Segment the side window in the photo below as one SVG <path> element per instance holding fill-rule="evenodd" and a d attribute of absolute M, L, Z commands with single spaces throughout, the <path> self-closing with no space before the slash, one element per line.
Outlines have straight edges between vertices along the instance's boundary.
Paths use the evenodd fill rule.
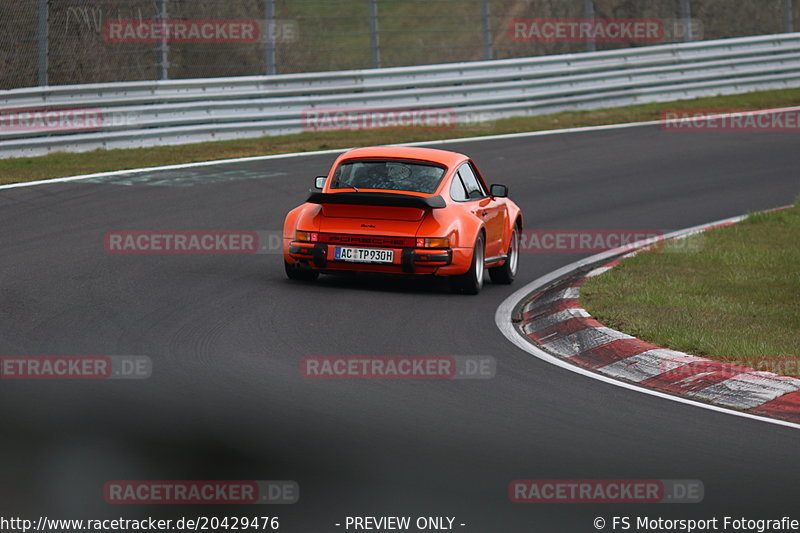
<path fill-rule="evenodd" d="M 458 173 L 456 173 L 452 180 L 450 191 L 450 195 L 453 200 L 461 202 L 468 200 L 468 197 L 464 186 L 460 177 Z"/>
<path fill-rule="evenodd" d="M 461 166 L 458 173 L 463 181 L 469 199 L 474 199 L 486 197 L 486 194 L 469 164 L 470 163 L 466 163 Z"/>

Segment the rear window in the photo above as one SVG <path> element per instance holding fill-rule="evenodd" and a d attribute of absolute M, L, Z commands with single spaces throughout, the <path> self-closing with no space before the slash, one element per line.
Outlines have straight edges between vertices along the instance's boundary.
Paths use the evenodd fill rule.
<path fill-rule="evenodd" d="M 397 160 L 352 160 L 343 162 L 335 169 L 330 188 L 337 189 L 347 188 L 393 190 L 423 193 L 434 193 L 446 171 L 444 167 L 435 164 Z"/>

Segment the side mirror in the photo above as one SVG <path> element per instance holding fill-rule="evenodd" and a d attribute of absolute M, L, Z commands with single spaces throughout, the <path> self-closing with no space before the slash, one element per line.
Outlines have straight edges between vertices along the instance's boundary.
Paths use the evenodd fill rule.
<path fill-rule="evenodd" d="M 500 184 L 492 184 L 490 187 L 490 194 L 492 197 L 503 198 L 508 197 L 508 187 L 504 185 Z"/>
<path fill-rule="evenodd" d="M 324 186 L 325 182 L 327 178 L 326 176 L 317 176 L 315 179 L 314 183 L 314 187 L 319 190 L 322 190 Z"/>

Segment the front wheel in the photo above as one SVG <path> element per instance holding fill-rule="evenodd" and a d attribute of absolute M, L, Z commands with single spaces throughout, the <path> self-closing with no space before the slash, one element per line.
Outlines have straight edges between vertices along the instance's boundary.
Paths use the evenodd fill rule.
<path fill-rule="evenodd" d="M 502 266 L 490 268 L 489 273 L 492 282 L 496 284 L 510 284 L 513 282 L 517 272 L 519 256 L 519 235 L 516 227 L 512 231 L 511 240 L 507 254 L 507 258 Z"/>
<path fill-rule="evenodd" d="M 485 263 L 485 252 L 483 235 L 479 234 L 475 244 L 470 269 L 464 274 L 450 277 L 452 288 L 457 292 L 465 294 L 478 294 L 483 286 Z"/>
<path fill-rule="evenodd" d="M 299 281 L 313 281 L 317 279 L 319 275 L 319 273 L 306 264 L 296 263 L 292 264 L 284 260 L 286 274 L 289 279 Z"/>

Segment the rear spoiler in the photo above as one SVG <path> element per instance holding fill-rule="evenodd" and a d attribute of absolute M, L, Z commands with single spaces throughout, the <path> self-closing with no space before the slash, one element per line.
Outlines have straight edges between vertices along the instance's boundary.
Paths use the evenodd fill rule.
<path fill-rule="evenodd" d="M 306 202 L 317 204 L 364 205 L 372 206 L 403 207 L 426 209 L 447 207 L 441 195 L 425 197 L 405 194 L 392 193 L 360 192 L 325 193 L 312 191 Z"/>

